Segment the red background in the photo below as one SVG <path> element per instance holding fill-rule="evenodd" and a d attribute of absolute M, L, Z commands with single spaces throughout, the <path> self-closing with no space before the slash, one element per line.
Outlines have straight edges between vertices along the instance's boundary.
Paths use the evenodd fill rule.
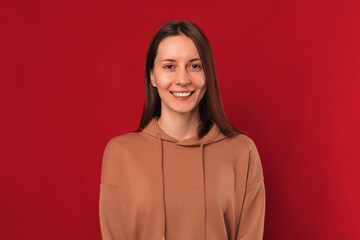
<path fill-rule="evenodd" d="M 223 102 L 229 118 L 239 128 L 248 132 L 257 145 L 263 163 L 267 200 L 264 240 L 299 239 L 360 239 L 359 217 L 360 117 L 360 38 L 360 1 L 292 1 L 286 0 L 222 1 L 211 3 L 207 1 L 144 1 L 140 2 L 120 1 L 16 1 L 4 0 L 0 2 L 1 34 L 0 98 L 1 106 L 1 166 L 0 170 L 1 204 L 0 239 L 101 239 L 98 217 L 98 198 L 102 156 L 106 143 L 110 138 L 136 129 L 140 120 L 144 97 L 143 81 L 146 51 L 154 32 L 169 19 L 188 19 L 199 25 L 208 37 L 214 50 Z"/>

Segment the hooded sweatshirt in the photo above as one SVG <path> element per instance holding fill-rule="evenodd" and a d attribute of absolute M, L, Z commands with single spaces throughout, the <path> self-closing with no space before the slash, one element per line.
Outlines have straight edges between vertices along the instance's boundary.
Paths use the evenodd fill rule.
<path fill-rule="evenodd" d="M 99 209 L 101 233 L 104 240 L 257 240 L 262 239 L 263 233 L 265 210 L 265 192 L 262 167 L 258 151 L 252 139 L 243 134 L 227 137 L 219 131 L 218 125 L 214 124 L 208 133 L 199 140 L 196 136 L 181 140 L 177 140 L 162 130 L 158 124 L 157 118 L 153 118 L 146 128 L 139 132 L 133 132 L 114 137 L 107 143 L 103 156 L 100 188 Z"/>

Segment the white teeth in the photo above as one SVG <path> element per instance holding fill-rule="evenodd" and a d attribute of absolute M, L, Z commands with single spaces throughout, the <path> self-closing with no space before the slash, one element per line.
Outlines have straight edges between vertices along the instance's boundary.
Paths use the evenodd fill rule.
<path fill-rule="evenodd" d="M 190 95 L 191 93 L 192 92 L 188 92 L 180 93 L 172 92 L 172 94 L 178 97 L 186 97 Z"/>

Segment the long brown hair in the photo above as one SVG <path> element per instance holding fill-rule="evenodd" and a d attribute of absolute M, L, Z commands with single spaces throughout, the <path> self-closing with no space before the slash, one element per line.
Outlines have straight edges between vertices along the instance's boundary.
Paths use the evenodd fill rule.
<path fill-rule="evenodd" d="M 215 62 L 212 50 L 209 42 L 207 38 L 200 28 L 192 22 L 185 20 L 171 20 L 159 28 L 155 34 L 149 46 L 146 59 L 145 76 L 145 99 L 142 116 L 139 128 L 136 132 L 143 130 L 153 118 L 153 117 L 161 115 L 161 100 L 156 89 L 151 84 L 150 73 L 154 66 L 154 62 L 160 42 L 165 38 L 170 36 L 185 35 L 192 39 L 200 56 L 206 80 L 206 92 L 199 104 L 199 112 L 201 123 L 198 128 L 198 137 L 199 139 L 206 135 L 214 123 L 216 123 L 222 133 L 228 137 L 240 134 L 246 134 L 246 132 L 241 131 L 231 124 L 224 111 L 218 86 L 217 76 Z"/>

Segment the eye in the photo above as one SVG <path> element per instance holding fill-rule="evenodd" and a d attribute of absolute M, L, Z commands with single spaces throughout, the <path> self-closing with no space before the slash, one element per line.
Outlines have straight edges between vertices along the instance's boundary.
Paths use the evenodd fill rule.
<path fill-rule="evenodd" d="M 201 65 L 197 64 L 192 64 L 191 67 L 196 69 L 200 69 L 201 67 Z"/>
<path fill-rule="evenodd" d="M 168 64 L 163 67 L 166 69 L 171 69 L 173 66 L 174 65 Z"/>

